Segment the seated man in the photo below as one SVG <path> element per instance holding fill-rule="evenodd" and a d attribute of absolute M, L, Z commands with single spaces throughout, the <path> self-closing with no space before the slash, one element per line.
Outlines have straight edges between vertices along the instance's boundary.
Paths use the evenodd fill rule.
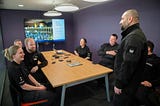
<path fill-rule="evenodd" d="M 23 46 L 22 41 L 20 39 L 16 39 L 14 42 L 14 45 L 20 46 L 22 49 Z"/>
<path fill-rule="evenodd" d="M 48 62 L 45 58 L 42 53 L 36 50 L 36 45 L 34 39 L 30 38 L 26 38 L 24 42 L 25 44 L 25 48 L 23 48 L 23 50 L 25 54 L 24 58 L 24 62 L 27 67 L 27 69 L 35 79 L 41 83 L 48 83 L 48 81 L 44 74 L 43 73 L 41 69 L 43 67 L 47 65 L 48 63 Z"/>
<path fill-rule="evenodd" d="M 155 92 L 156 87 L 160 86 L 160 58 L 154 54 L 153 53 L 154 45 L 151 41 L 147 41 L 148 50 L 148 54 L 146 62 L 146 64 L 144 72 L 141 83 L 137 91 L 137 98 L 140 103 L 140 104 L 144 104 L 146 106 L 156 106 L 150 101 L 149 96 L 154 90 Z"/>
<path fill-rule="evenodd" d="M 117 42 L 118 36 L 115 34 L 111 34 L 110 38 L 109 39 L 109 43 L 105 43 L 101 45 L 101 47 L 98 52 L 99 56 L 101 56 L 101 60 L 100 60 L 99 64 L 112 69 L 114 68 L 114 62 L 116 53 L 118 48 L 118 44 Z M 111 85 L 111 89 L 113 87 L 113 83 L 114 75 L 113 73 L 109 73 L 109 81 Z M 98 80 L 98 86 L 102 86 L 104 83 L 104 78 L 102 78 Z"/>
<path fill-rule="evenodd" d="M 113 34 L 110 36 L 109 43 L 105 43 L 102 45 L 101 46 L 100 50 L 98 52 L 99 56 L 101 56 L 101 61 L 98 63 L 106 67 L 113 69 L 114 65 L 114 60 L 118 46 L 117 42 L 118 36 L 115 34 Z"/>

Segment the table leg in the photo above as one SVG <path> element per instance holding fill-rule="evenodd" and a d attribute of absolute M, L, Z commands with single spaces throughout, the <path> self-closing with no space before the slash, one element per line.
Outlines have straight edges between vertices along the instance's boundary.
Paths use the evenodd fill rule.
<path fill-rule="evenodd" d="M 105 81 L 106 93 L 108 102 L 110 102 L 109 87 L 108 74 L 105 76 Z"/>
<path fill-rule="evenodd" d="M 66 87 L 67 86 L 63 85 L 62 88 L 61 101 L 61 102 L 60 106 L 64 106 L 65 95 Z"/>

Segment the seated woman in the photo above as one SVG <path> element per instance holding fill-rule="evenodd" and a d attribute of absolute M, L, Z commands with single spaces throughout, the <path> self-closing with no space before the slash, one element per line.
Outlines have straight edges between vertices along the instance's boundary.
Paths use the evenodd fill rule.
<path fill-rule="evenodd" d="M 5 54 L 4 54 L 6 58 L 10 61 L 8 69 L 8 74 L 10 82 L 10 83 L 16 90 L 22 94 L 22 96 L 21 98 L 24 103 L 27 102 L 32 102 L 40 100 L 46 99 L 49 101 L 44 104 L 46 106 L 53 106 L 54 104 L 54 96 L 52 92 L 47 90 L 45 86 L 40 84 L 40 83 L 36 81 L 34 77 L 27 71 L 26 70 L 25 66 L 22 61 L 24 60 L 24 54 L 22 48 L 18 46 L 14 45 L 5 50 Z"/>
<path fill-rule="evenodd" d="M 85 38 L 81 38 L 80 41 L 80 46 L 77 47 L 74 51 L 75 55 L 76 55 L 89 60 L 91 59 L 91 53 L 89 47 L 85 44 L 87 44 L 87 40 Z"/>

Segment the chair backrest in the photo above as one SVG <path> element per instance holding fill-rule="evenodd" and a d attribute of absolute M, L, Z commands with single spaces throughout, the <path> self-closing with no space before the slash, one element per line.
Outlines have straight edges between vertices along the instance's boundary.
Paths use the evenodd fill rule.
<path fill-rule="evenodd" d="M 92 61 L 92 52 L 89 52 L 87 55 L 88 58 L 89 56 L 89 60 Z"/>

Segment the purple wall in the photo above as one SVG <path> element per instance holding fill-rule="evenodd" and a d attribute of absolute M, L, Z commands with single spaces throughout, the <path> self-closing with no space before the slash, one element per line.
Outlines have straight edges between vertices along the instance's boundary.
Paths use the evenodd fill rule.
<path fill-rule="evenodd" d="M 93 53 L 93 58 L 97 61 L 99 61 L 99 56 L 97 55 L 97 51 L 100 47 L 101 44 L 108 41 L 110 34 L 114 33 L 118 33 L 119 38 L 118 42 L 120 42 L 121 36 L 120 34 L 121 32 L 119 24 L 120 18 L 123 12 L 128 9 L 133 8 L 137 9 L 139 11 L 140 15 L 140 23 L 141 27 L 146 35 L 147 39 L 148 39 L 154 42 L 155 46 L 155 53 L 160 56 L 159 45 L 160 47 L 160 23 L 159 19 L 160 15 L 160 10 L 159 3 L 160 5 L 160 0 L 114 0 L 114 1 L 96 6 L 89 8 L 76 12 L 73 14 L 69 13 L 65 13 L 65 14 L 57 18 L 65 18 L 66 32 L 66 41 L 62 43 L 57 43 L 56 45 L 57 49 L 64 49 L 73 52 L 74 48 L 79 45 L 79 41 L 81 37 L 86 37 L 88 41 L 88 45 Z M 39 11 L 28 11 L 4 10 L 0 10 L 0 16 L 2 24 L 2 31 L 4 47 L 8 47 L 12 44 L 15 39 L 19 39 L 24 40 L 25 36 L 24 35 L 24 18 L 47 18 L 43 16 L 43 12 Z M 46 45 L 48 46 L 42 46 L 41 50 L 47 50 L 48 48 L 51 49 L 51 45 Z"/>
<path fill-rule="evenodd" d="M 78 44 L 79 46 L 79 41 L 81 37 L 86 37 L 88 41 L 88 45 L 93 53 L 93 57 L 97 62 L 101 58 L 97 55 L 97 51 L 100 47 L 101 44 L 108 41 L 110 34 L 114 33 L 118 33 L 119 38 L 118 42 L 120 42 L 121 36 L 120 34 L 121 32 L 119 24 L 120 18 L 122 14 L 125 10 L 133 8 L 138 10 L 140 14 L 140 23 L 141 27 L 146 35 L 147 39 L 148 39 L 154 42 L 155 46 L 155 53 L 160 56 L 159 45 L 160 47 L 160 20 L 159 22 L 160 16 L 160 1 L 158 0 L 114 0 L 114 1 L 96 6 L 76 12 L 74 15 L 74 26 L 75 39 L 74 46 L 75 48 Z"/>
<path fill-rule="evenodd" d="M 2 25 L 2 31 L 4 47 L 8 47 L 14 43 L 12 42 L 16 39 L 21 39 L 23 41 L 25 39 L 24 30 L 24 19 L 39 18 L 54 18 L 52 17 L 44 17 L 42 11 L 29 11 L 11 10 L 0 10 L 0 14 Z M 56 44 L 56 48 L 59 49 L 64 49 L 69 51 L 73 51 L 73 46 L 70 41 L 73 41 L 73 37 L 74 38 L 72 34 L 73 32 L 72 28 L 73 26 L 73 14 L 69 13 L 67 14 L 63 14 L 63 15 L 59 17 L 54 17 L 57 18 L 64 18 L 65 20 L 66 40 L 65 42 L 57 43 Z M 41 50 L 47 50 L 51 49 L 52 45 L 41 45 Z"/>

